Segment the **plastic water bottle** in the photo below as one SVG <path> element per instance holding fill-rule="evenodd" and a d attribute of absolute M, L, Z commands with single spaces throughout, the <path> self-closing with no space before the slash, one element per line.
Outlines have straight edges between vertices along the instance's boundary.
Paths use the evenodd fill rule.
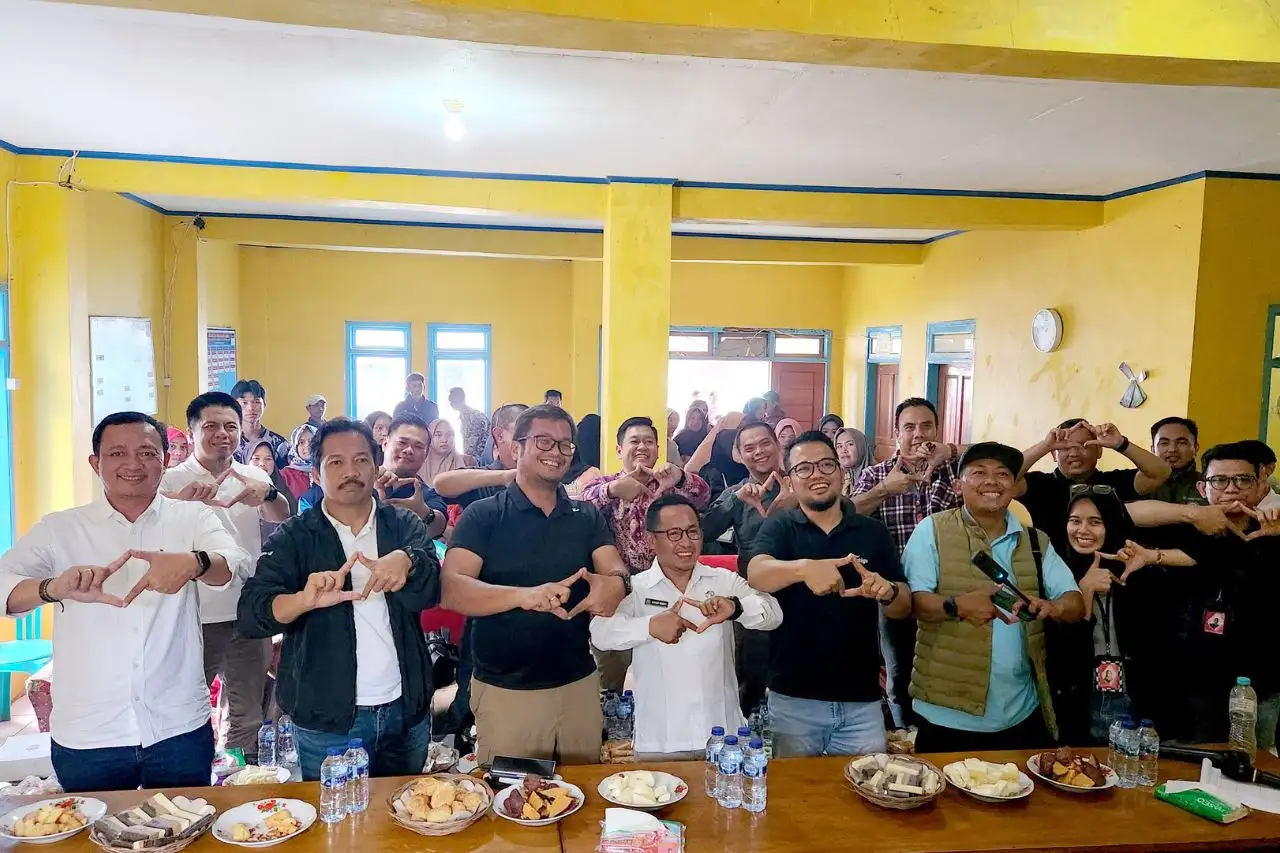
<path fill-rule="evenodd" d="M 262 725 L 258 734 L 258 766 L 265 767 L 277 767 L 277 735 L 275 723 L 268 719 Z"/>
<path fill-rule="evenodd" d="M 1118 775 L 1118 786 L 1122 788 L 1135 788 L 1138 783 L 1139 752 L 1137 725 L 1130 719 L 1126 719 L 1122 724 L 1122 730 L 1117 742 L 1117 749 L 1119 756 L 1117 766 L 1113 768 Z"/>
<path fill-rule="evenodd" d="M 320 819 L 326 823 L 342 822 L 348 814 L 346 794 L 348 775 L 348 768 L 343 756 L 343 747 L 330 747 L 327 752 L 327 756 L 320 766 Z"/>
<path fill-rule="evenodd" d="M 632 738 L 634 734 L 634 725 L 635 703 L 633 690 L 625 690 L 620 700 L 618 718 L 620 738 Z"/>
<path fill-rule="evenodd" d="M 369 770 L 370 758 L 359 737 L 349 740 L 348 748 L 343 758 L 347 765 L 348 779 L 346 790 L 347 808 L 349 813 L 356 814 L 364 811 L 368 808 L 370 787 L 369 778 Z"/>
<path fill-rule="evenodd" d="M 296 743 L 296 730 L 290 715 L 284 714 L 279 719 L 277 726 L 277 757 L 279 766 L 286 768 L 290 773 L 290 781 L 300 781 L 300 761 Z"/>
<path fill-rule="evenodd" d="M 729 809 L 739 808 L 743 801 L 743 782 L 742 771 L 743 751 L 736 736 L 730 735 L 725 738 L 724 747 L 720 754 L 719 765 L 718 802 L 720 806 Z"/>
<path fill-rule="evenodd" d="M 614 691 L 607 691 L 603 703 L 603 711 L 607 740 L 613 740 L 618 738 L 618 716 L 620 699 Z"/>
<path fill-rule="evenodd" d="M 1119 743 L 1126 717 L 1118 717 L 1112 721 L 1109 730 L 1109 741 L 1107 765 L 1119 776 L 1120 772 L 1120 763 L 1122 759 L 1122 752 L 1119 747 Z"/>
<path fill-rule="evenodd" d="M 736 735 L 738 738 L 740 745 L 748 744 L 752 738 L 753 734 L 752 730 L 746 726 L 742 726 L 737 729 Z"/>
<path fill-rule="evenodd" d="M 771 714 L 766 700 L 762 700 L 760 711 L 760 735 L 764 745 L 766 758 L 771 760 L 773 756 L 773 747 L 774 741 L 772 727 L 772 721 Z"/>
<path fill-rule="evenodd" d="M 705 749 L 704 790 L 706 796 L 718 800 L 719 792 L 719 760 L 725 741 L 724 728 L 717 726 L 712 728 L 712 732 Z"/>
<path fill-rule="evenodd" d="M 1238 677 L 1230 693 L 1229 706 L 1230 724 L 1229 747 L 1234 750 L 1242 750 L 1248 753 L 1252 759 L 1256 758 L 1256 745 L 1257 697 L 1248 677 Z"/>
<path fill-rule="evenodd" d="M 1145 788 L 1153 788 L 1158 782 L 1158 761 L 1160 741 L 1152 720 L 1143 719 L 1138 729 L 1139 749 L 1139 763 L 1138 786 Z"/>
<path fill-rule="evenodd" d="M 751 813 L 759 813 L 765 810 L 767 802 L 767 771 L 768 759 L 765 754 L 763 742 L 758 736 L 751 739 L 742 764 L 742 784 L 743 788 L 742 807 Z"/>

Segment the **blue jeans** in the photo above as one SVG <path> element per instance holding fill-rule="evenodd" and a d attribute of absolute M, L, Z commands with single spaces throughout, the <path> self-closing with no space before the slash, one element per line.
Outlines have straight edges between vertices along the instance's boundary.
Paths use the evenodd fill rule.
<path fill-rule="evenodd" d="M 163 740 L 149 747 L 134 746 L 87 749 L 73 749 L 62 746 L 55 741 L 51 745 L 51 759 L 58 779 L 67 793 L 78 793 L 108 790 L 133 790 L 137 789 L 207 787 L 211 780 L 211 767 L 214 755 L 214 738 L 211 724 L 207 722 L 195 730 Z"/>
<path fill-rule="evenodd" d="M 342 734 L 315 731 L 296 726 L 296 737 L 302 776 L 306 781 L 318 781 L 320 768 L 329 748 L 340 746 L 345 750 L 351 738 L 361 738 L 370 756 L 370 775 L 375 777 L 415 775 L 420 774 L 424 767 L 430 742 L 430 715 L 425 716 L 417 725 L 406 727 L 401 699 L 385 705 L 357 707 L 351 730 Z"/>
<path fill-rule="evenodd" d="M 885 751 L 887 747 L 885 726 L 880 702 L 852 703 L 802 699 L 771 692 L 768 700 L 774 738 L 774 756 L 783 758 L 827 755 L 851 755 Z"/>

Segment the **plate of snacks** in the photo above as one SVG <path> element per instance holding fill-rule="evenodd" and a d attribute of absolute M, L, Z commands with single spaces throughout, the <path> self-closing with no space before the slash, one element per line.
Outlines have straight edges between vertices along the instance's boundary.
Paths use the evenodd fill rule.
<path fill-rule="evenodd" d="M 580 788 L 567 782 L 546 780 L 536 776 L 527 776 L 520 784 L 511 786 L 497 793 L 493 801 L 493 811 L 501 817 L 526 826 L 545 826 L 553 824 L 578 810 L 584 803 L 585 797 Z"/>
<path fill-rule="evenodd" d="M 414 780 L 400 787 L 391 797 L 389 802 L 392 818 L 397 824 L 425 836 L 434 837 L 449 835 L 462 831 L 484 816 L 493 802 L 493 792 L 483 781 L 459 774 L 434 774 Z"/>
<path fill-rule="evenodd" d="M 1088 793 L 1112 788 L 1117 784 L 1118 778 L 1112 769 L 1098 762 L 1094 756 L 1088 753 L 1075 751 L 1068 747 L 1062 747 L 1055 751 L 1047 751 L 1030 757 L 1026 764 L 1031 773 L 1056 788 L 1071 793 Z"/>
<path fill-rule="evenodd" d="M 898 810 L 914 809 L 932 802 L 946 787 L 946 777 L 938 768 L 926 760 L 913 756 L 878 753 L 853 758 L 845 767 L 845 777 L 859 796 L 881 807 Z"/>
<path fill-rule="evenodd" d="M 233 772 L 226 777 L 222 784 L 236 786 L 284 783 L 289 781 L 290 775 L 288 768 L 280 767 L 264 767 L 252 765 L 248 765 Z"/>
<path fill-rule="evenodd" d="M 136 807 L 105 816 L 93 822 L 89 837 L 92 842 L 107 851 L 128 851 L 145 850 L 149 853 L 173 853 L 191 844 L 213 825 L 216 809 L 204 800 L 175 796 L 171 799 L 163 794 L 153 794 Z"/>
<path fill-rule="evenodd" d="M 948 781 L 967 795 L 984 802 L 997 803 L 1021 799 L 1029 796 L 1034 789 L 1034 782 L 1013 763 L 999 764 L 984 761 L 977 758 L 970 758 L 947 765 L 942 769 Z"/>
<path fill-rule="evenodd" d="M 59 799 L 46 800 L 18 807 L 9 812 L 0 819 L 0 834 L 26 843 L 43 844 L 51 843 L 70 837 L 104 816 L 107 811 L 106 803 L 96 799 L 72 796 Z"/>
<path fill-rule="evenodd" d="M 688 786 L 681 778 L 659 771 L 636 770 L 617 773 L 602 780 L 597 788 L 600 796 L 611 803 L 625 807 L 645 811 L 654 811 L 667 807 L 684 799 L 688 792 Z"/>
<path fill-rule="evenodd" d="M 303 832 L 316 822 L 317 809 L 309 803 L 295 799 L 273 798 L 246 803 L 223 812 L 214 823 L 212 835 L 220 841 L 237 846 L 252 848 L 262 848 L 277 845 Z"/>

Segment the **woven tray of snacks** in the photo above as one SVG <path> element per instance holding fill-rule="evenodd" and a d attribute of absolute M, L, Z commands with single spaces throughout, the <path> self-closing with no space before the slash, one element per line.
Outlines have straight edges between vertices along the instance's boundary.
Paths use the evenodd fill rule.
<path fill-rule="evenodd" d="M 845 767 L 844 774 L 856 793 L 867 801 L 887 809 L 907 810 L 921 807 L 931 802 L 945 790 L 947 784 L 945 775 L 934 765 L 926 760 L 913 756 L 878 753 L 853 758 Z"/>
<path fill-rule="evenodd" d="M 402 827 L 428 837 L 442 837 L 463 831 L 484 816 L 491 806 L 494 794 L 484 781 L 466 775 L 442 773 L 421 777 L 403 785 L 390 796 L 388 804 L 393 821 Z"/>
<path fill-rule="evenodd" d="M 171 799 L 159 793 L 144 800 L 139 806 L 101 818 L 90 829 L 89 838 L 92 843 L 110 853 L 144 850 L 148 853 L 177 853 L 196 841 L 212 826 L 217 811 L 203 799 L 189 799 L 183 796 L 176 796 Z"/>

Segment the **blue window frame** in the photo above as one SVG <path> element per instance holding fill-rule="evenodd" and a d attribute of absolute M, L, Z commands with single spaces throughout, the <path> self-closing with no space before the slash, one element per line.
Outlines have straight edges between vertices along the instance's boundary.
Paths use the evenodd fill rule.
<path fill-rule="evenodd" d="M 926 372 L 926 397 L 937 406 L 939 393 L 939 366 L 944 364 L 973 365 L 976 342 L 976 320 L 966 320 L 929 323 L 927 327 Z"/>
<path fill-rule="evenodd" d="M 450 421 L 458 432 L 457 414 L 447 405 L 447 394 L 452 387 L 461 387 L 465 391 L 467 404 L 471 407 L 487 413 L 491 410 L 491 355 L 492 333 L 490 324 L 459 325 L 449 324 L 429 324 L 427 331 L 428 357 L 428 396 L 437 402 L 442 417 Z"/>
<path fill-rule="evenodd" d="M 874 448 L 877 411 L 877 365 L 885 363 L 899 363 L 901 356 L 901 341 L 902 327 L 898 325 L 867 327 L 866 331 L 867 345 L 866 356 L 864 412 L 864 431 L 870 448 Z"/>
<path fill-rule="evenodd" d="M 0 282 L 0 552 L 6 551 L 12 545 L 14 532 L 13 474 L 11 436 L 10 381 L 11 359 L 9 324 L 9 292 L 7 284 Z"/>
<path fill-rule="evenodd" d="M 346 346 L 347 359 L 346 380 L 346 410 L 349 417 L 362 418 L 373 411 L 381 410 L 391 412 L 396 404 L 404 397 L 404 379 L 411 370 L 411 354 L 412 334 L 410 324 L 396 323 L 347 321 Z"/>

